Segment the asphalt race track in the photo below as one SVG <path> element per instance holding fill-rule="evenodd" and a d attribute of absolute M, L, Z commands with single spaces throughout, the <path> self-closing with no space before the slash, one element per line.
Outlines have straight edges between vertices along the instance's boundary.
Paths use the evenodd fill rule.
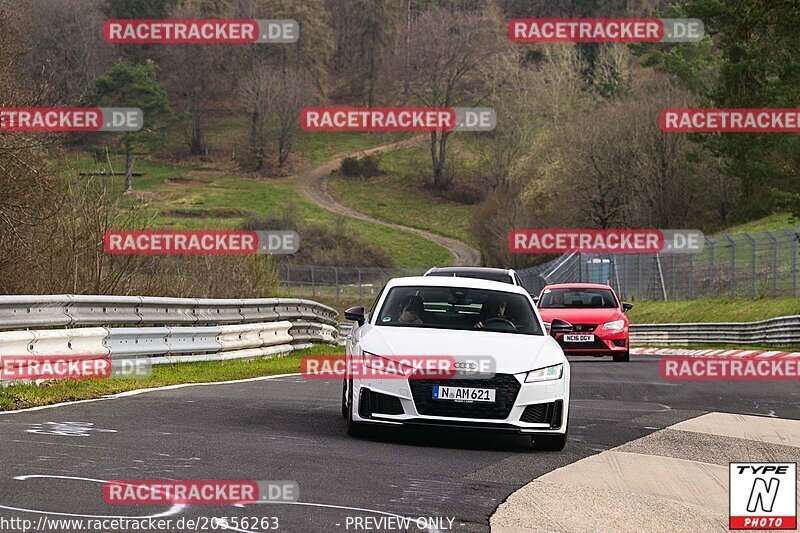
<path fill-rule="evenodd" d="M 573 378 L 569 441 L 563 453 L 532 452 L 523 437 L 434 431 L 390 432 L 380 438 L 358 439 L 347 437 L 340 411 L 340 382 L 307 380 L 297 376 L 159 390 L 127 397 L 0 415 L 0 516 L 39 520 L 40 516 L 143 516 L 160 514 L 181 517 L 278 517 L 281 531 L 356 531 L 354 517 L 437 517 L 440 530 L 489 531 L 489 517 L 510 494 L 531 481 L 555 469 L 708 412 L 725 412 L 800 420 L 800 394 L 796 382 L 665 382 L 659 375 L 659 356 L 642 356 L 625 365 L 602 359 L 572 358 Z M 270 503 L 244 506 L 123 507 L 105 504 L 101 484 L 108 479 L 197 479 L 297 480 L 300 490 L 299 504 Z M 577 502 L 563 501 L 564 512 L 576 512 Z"/>

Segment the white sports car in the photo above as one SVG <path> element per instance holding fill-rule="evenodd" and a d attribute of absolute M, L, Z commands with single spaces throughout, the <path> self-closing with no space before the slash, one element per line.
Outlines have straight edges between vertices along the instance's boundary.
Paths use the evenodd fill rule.
<path fill-rule="evenodd" d="M 554 319 L 548 336 L 531 297 L 524 289 L 507 283 L 467 278 L 427 277 L 394 278 L 382 290 L 368 313 L 362 306 L 346 310 L 345 317 L 356 322 L 346 344 L 346 357 L 352 371 L 343 383 L 342 412 L 348 422 L 348 434 L 357 435 L 370 426 L 428 425 L 508 431 L 531 436 L 534 449 L 562 450 L 567 440 L 570 387 L 570 366 L 559 345 L 551 335 L 572 331 L 568 323 Z M 431 375 L 414 363 L 422 358 L 453 358 L 455 370 L 449 374 Z M 381 375 L 366 371 L 377 367 L 382 369 Z"/>

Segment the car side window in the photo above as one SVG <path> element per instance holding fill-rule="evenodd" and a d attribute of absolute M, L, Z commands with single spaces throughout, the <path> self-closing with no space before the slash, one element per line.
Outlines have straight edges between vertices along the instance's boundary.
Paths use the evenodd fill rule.
<path fill-rule="evenodd" d="M 377 296 L 370 307 L 368 312 L 366 314 L 365 318 L 367 322 L 369 322 L 375 311 L 383 293 L 385 289 L 385 284 L 379 291 Z"/>

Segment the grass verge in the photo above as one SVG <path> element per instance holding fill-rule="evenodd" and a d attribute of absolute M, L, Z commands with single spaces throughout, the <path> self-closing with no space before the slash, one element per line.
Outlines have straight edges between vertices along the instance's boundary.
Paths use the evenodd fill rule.
<path fill-rule="evenodd" d="M 800 225 L 800 221 L 791 222 L 791 213 L 777 213 L 728 228 L 719 233 L 759 233 L 769 231 L 773 231 L 785 229 L 791 229 Z"/>
<path fill-rule="evenodd" d="M 244 379 L 265 376 L 299 372 L 301 358 L 312 355 L 323 355 L 330 356 L 343 354 L 343 348 L 322 345 L 281 356 L 248 360 L 236 360 L 158 365 L 154 366 L 152 374 L 145 379 L 68 380 L 46 382 L 39 385 L 23 384 L 0 387 L 0 411 L 10 411 L 71 401 L 100 398 L 104 396 L 139 389 L 189 383 L 204 383 Z"/>
<path fill-rule="evenodd" d="M 298 220 L 307 223 L 316 223 L 334 229 L 340 221 L 338 216 L 304 199 L 289 178 L 258 179 L 236 176 L 233 170 L 149 160 L 139 160 L 134 170 L 143 172 L 143 176 L 133 178 L 134 193 L 124 199 L 129 205 L 144 204 L 148 213 L 153 216 L 154 226 L 181 229 L 230 229 L 238 227 L 248 216 L 292 212 Z M 383 248 L 398 268 L 426 268 L 433 264 L 450 265 L 453 257 L 445 248 L 414 234 L 361 220 L 347 219 L 345 227 L 361 240 Z M 96 163 L 88 155 L 76 158 L 73 154 L 62 164 L 83 172 L 104 170 L 108 165 Z M 124 178 L 118 176 L 103 178 L 112 187 L 122 190 Z M 124 167 L 121 157 L 111 157 L 114 169 L 118 170 Z"/>
<path fill-rule="evenodd" d="M 702 299 L 683 301 L 644 301 L 634 302 L 634 308 L 628 313 L 632 323 L 673 323 L 696 322 L 724 322 L 757 321 L 775 317 L 800 314 L 800 299 L 793 297 L 783 297 L 766 299 Z"/>
<path fill-rule="evenodd" d="M 349 207 L 378 219 L 432 232 L 467 242 L 474 241 L 469 230 L 472 206 L 459 203 L 437 195 L 423 186 L 423 173 L 430 173 L 430 155 L 422 147 L 414 146 L 384 153 L 379 155 L 382 175 L 368 178 L 348 178 L 336 171 L 329 181 L 329 189 L 338 201 Z"/>

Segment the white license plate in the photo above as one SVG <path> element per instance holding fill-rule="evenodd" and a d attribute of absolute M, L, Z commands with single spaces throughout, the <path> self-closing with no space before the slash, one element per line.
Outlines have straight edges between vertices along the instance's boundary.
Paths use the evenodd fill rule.
<path fill-rule="evenodd" d="M 471 388 L 433 385 L 431 398 L 441 400 L 468 401 L 491 402 L 495 402 L 496 389 Z"/>
<path fill-rule="evenodd" d="M 565 334 L 563 337 L 564 342 L 594 342 L 594 334 Z"/>

